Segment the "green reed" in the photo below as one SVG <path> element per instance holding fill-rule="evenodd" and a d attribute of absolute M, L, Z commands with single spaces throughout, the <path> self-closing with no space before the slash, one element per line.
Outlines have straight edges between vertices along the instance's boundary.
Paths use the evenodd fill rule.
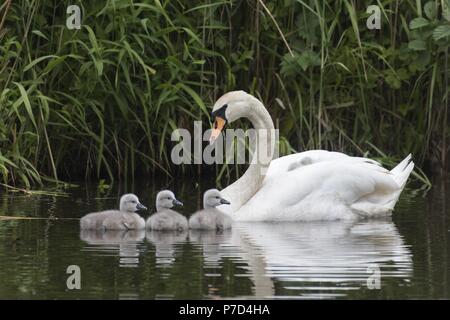
<path fill-rule="evenodd" d="M 382 30 L 368 30 L 366 9 L 373 1 L 330 0 L 238 1 L 135 1 L 131 0 L 71 1 L 6 0 L 0 6 L 0 172 L 4 184 L 31 185 L 84 178 L 133 179 L 137 175 L 158 172 L 170 175 L 178 169 L 170 161 L 171 133 L 176 128 L 193 129 L 194 119 L 209 125 L 209 108 L 217 97 L 228 90 L 243 89 L 260 98 L 268 108 L 280 132 L 280 154 L 317 148 L 322 148 L 375 157 L 390 165 L 412 152 L 418 165 L 436 169 L 443 168 L 448 162 L 448 68 L 448 54 L 450 19 L 448 1 L 375 1 L 382 9 Z M 66 25 L 66 9 L 69 4 L 79 4 L 83 11 L 82 30 L 67 30 Z M 230 175 L 239 172 L 238 166 L 217 167 L 217 173 Z M 182 172 L 198 170 L 193 166 L 184 166 Z M 416 176 L 427 182 L 420 170 Z"/>

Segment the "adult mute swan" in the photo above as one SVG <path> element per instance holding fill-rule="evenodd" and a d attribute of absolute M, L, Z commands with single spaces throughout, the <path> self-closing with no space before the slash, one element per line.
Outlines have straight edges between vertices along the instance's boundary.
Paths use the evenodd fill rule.
<path fill-rule="evenodd" d="M 96 230 L 137 230 L 145 228 L 145 220 L 135 212 L 141 210 L 146 210 L 147 208 L 139 202 L 139 200 L 137 196 L 133 194 L 126 194 L 121 197 L 119 210 L 109 210 L 98 212 L 88 214 L 81 218 L 80 223 L 81 229 Z"/>
<path fill-rule="evenodd" d="M 240 118 L 248 118 L 256 130 L 256 144 L 253 155 L 266 154 L 271 156 L 253 159 L 244 175 L 220 193 L 231 202 L 230 206 L 220 206 L 220 210 L 230 215 L 234 220 L 247 221 L 282 221 L 305 220 L 352 220 L 362 217 L 373 217 L 389 215 L 393 209 L 414 166 L 410 154 L 389 172 L 377 162 L 368 158 L 351 157 L 342 153 L 319 150 L 313 150 L 286 156 L 271 161 L 276 142 L 273 134 L 274 124 L 268 112 L 262 103 L 253 96 L 243 91 L 232 91 L 219 98 L 213 108 L 214 127 L 211 134 L 210 143 L 214 142 L 220 134 L 226 123 L 230 123 Z"/>

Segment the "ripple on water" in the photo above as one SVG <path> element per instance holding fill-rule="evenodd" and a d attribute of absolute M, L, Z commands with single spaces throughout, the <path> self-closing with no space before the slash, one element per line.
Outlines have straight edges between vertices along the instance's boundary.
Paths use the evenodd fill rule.
<path fill-rule="evenodd" d="M 312 299 L 436 297 L 449 298 L 450 279 L 439 277 L 447 272 L 445 266 L 450 264 L 447 248 L 449 243 L 448 220 L 444 198 L 431 195 L 426 198 L 413 197 L 402 200 L 396 209 L 394 220 L 348 222 L 268 223 L 235 223 L 232 230 L 221 232 L 168 232 L 122 231 L 112 232 L 80 231 L 78 221 L 16 220 L 0 220 L 0 298 L 111 298 L 120 299 L 239 298 Z M 0 211 L 21 215 L 45 216 L 50 209 L 56 216 L 79 217 L 81 213 L 115 205 L 105 197 L 89 197 L 90 201 L 71 202 L 67 199 L 29 199 L 25 197 L 14 198 L 9 195 L 4 199 L 6 204 Z M 83 290 L 76 292 L 67 290 L 65 283 L 67 278 L 66 267 L 73 264 L 81 267 Z M 370 290 L 368 283 L 380 271 L 381 290 Z M 197 195 L 184 194 L 180 191 L 180 197 L 187 203 L 197 203 Z M 74 198 L 85 199 L 86 194 L 78 194 Z M 196 208 L 187 206 L 186 212 L 193 212 Z"/>

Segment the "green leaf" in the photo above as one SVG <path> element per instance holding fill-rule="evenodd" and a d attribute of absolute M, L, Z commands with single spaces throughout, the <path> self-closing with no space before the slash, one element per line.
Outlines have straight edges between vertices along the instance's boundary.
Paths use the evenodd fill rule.
<path fill-rule="evenodd" d="M 423 51 L 427 49 L 427 46 L 425 41 L 421 40 L 414 40 L 410 42 L 409 41 L 408 48 L 415 51 Z"/>
<path fill-rule="evenodd" d="M 21 83 L 14 82 L 14 83 L 19 89 L 21 96 L 21 98 L 16 101 L 13 106 L 15 108 L 23 102 L 25 106 L 27 112 L 33 124 L 37 131 L 37 127 L 36 123 L 32 109 L 31 104 L 29 100 L 28 94 L 25 89 Z"/>
<path fill-rule="evenodd" d="M 315 52 L 311 51 L 305 51 L 300 55 L 298 59 L 298 63 L 305 72 L 309 67 L 315 66 L 319 66 L 321 64 L 321 60 L 319 56 Z"/>
<path fill-rule="evenodd" d="M 45 74 L 52 70 L 55 67 L 61 63 L 65 60 L 67 56 L 60 56 L 62 57 L 57 57 L 57 58 L 52 60 L 48 62 L 47 66 L 46 66 L 41 74 Z"/>
<path fill-rule="evenodd" d="M 450 22 L 450 0 L 442 0 L 442 15 L 445 20 L 449 22 Z"/>
<path fill-rule="evenodd" d="M 450 25 L 440 25 L 442 26 L 438 26 L 433 32 L 433 38 L 436 42 L 437 41 L 443 38 L 448 38 L 446 37 L 450 36 Z"/>
<path fill-rule="evenodd" d="M 409 28 L 412 30 L 416 29 L 421 28 L 430 24 L 430 21 L 422 17 L 418 17 L 420 18 L 416 18 L 411 21 L 410 20 Z"/>
<path fill-rule="evenodd" d="M 390 87 L 394 89 L 398 89 L 401 87 L 401 83 L 399 78 L 393 73 L 389 73 L 385 78 L 385 80 Z"/>
<path fill-rule="evenodd" d="M 399 111 L 402 116 L 406 116 L 409 111 L 414 110 L 414 105 L 410 104 L 400 104 L 398 108 Z"/>
<path fill-rule="evenodd" d="M 396 71 L 397 75 L 400 80 L 405 80 L 409 79 L 410 75 L 407 70 L 408 69 L 402 68 L 401 68 Z"/>
<path fill-rule="evenodd" d="M 49 39 L 40 31 L 38 30 L 33 30 L 32 33 L 37 35 L 38 36 L 43 38 L 47 40 Z"/>
<path fill-rule="evenodd" d="M 424 7 L 424 12 L 427 17 L 431 20 L 435 19 L 436 17 L 437 10 L 436 6 L 435 1 L 430 1 L 426 3 Z"/>
<path fill-rule="evenodd" d="M 411 72 L 420 71 L 424 71 L 429 66 L 431 57 L 430 52 L 426 51 L 422 51 L 418 56 L 417 58 L 412 61 L 408 67 Z"/>
<path fill-rule="evenodd" d="M 183 27 L 182 29 L 194 40 L 201 46 L 203 46 L 203 42 L 200 39 L 191 29 Z"/>
<path fill-rule="evenodd" d="M 24 72 L 30 69 L 37 64 L 42 61 L 46 59 L 54 58 L 58 58 L 58 56 L 52 55 L 46 55 L 48 56 L 43 56 L 38 58 L 34 60 L 26 66 L 23 70 Z"/>
<path fill-rule="evenodd" d="M 83 26 L 87 29 L 90 42 L 91 42 L 92 47 L 97 54 L 100 54 L 100 48 L 98 44 L 98 42 L 96 36 L 94 32 L 90 27 L 86 25 L 87 26 Z"/>
<path fill-rule="evenodd" d="M 17 165 L 12 162 L 12 161 L 5 157 L 0 154 L 0 162 L 5 163 L 6 163 L 11 166 L 17 168 Z"/>
<path fill-rule="evenodd" d="M 205 115 L 209 116 L 209 114 L 205 105 L 203 101 L 197 93 L 192 89 L 186 85 L 182 83 L 178 83 L 177 86 L 178 87 L 184 90 L 196 103 L 204 113 Z"/>

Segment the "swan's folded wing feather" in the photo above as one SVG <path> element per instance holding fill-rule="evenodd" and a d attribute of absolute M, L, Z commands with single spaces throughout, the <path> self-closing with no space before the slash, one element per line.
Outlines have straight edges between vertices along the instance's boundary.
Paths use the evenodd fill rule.
<path fill-rule="evenodd" d="M 324 187 L 337 192 L 348 205 L 352 204 L 362 199 L 384 202 L 386 197 L 389 198 L 399 187 L 392 178 L 390 172 L 383 168 L 371 163 L 361 162 L 347 162 L 343 163 L 329 164 L 330 176 L 324 183 Z"/>
<path fill-rule="evenodd" d="M 323 150 L 311 150 L 303 152 L 289 155 L 273 160 L 270 165 L 266 175 L 266 179 L 270 179 L 277 176 L 282 173 L 295 170 L 307 166 L 324 162 L 335 162 L 337 161 L 342 162 L 363 163 L 367 163 L 382 166 L 376 161 L 371 159 L 360 157 L 352 157 L 340 152 L 334 152 Z"/>
<path fill-rule="evenodd" d="M 256 220 L 272 219 L 275 215 L 277 220 L 306 220 L 325 219 L 332 220 L 335 215 L 337 218 L 354 217 L 352 205 L 362 202 L 369 202 L 378 208 L 381 208 L 392 199 L 398 190 L 398 186 L 392 178 L 390 172 L 378 165 L 362 161 L 324 161 L 279 174 L 266 181 L 262 187 L 234 216 L 238 218 L 243 211 L 251 219 L 261 217 Z"/>

